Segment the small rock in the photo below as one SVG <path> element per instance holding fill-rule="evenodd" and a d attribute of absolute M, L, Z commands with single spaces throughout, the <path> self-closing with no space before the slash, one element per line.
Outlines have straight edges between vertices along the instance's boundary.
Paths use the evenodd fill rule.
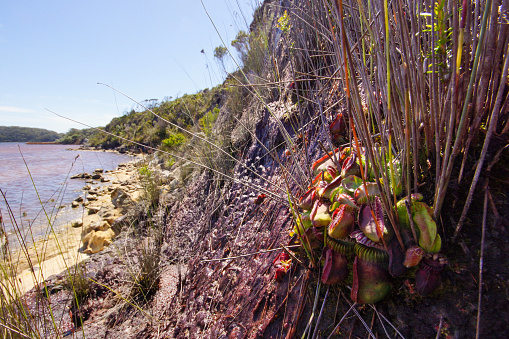
<path fill-rule="evenodd" d="M 76 208 L 79 207 L 80 203 L 79 205 L 79 202 L 75 201 L 72 201 L 71 206 L 72 208 Z"/>
<path fill-rule="evenodd" d="M 96 173 L 102 173 L 105 171 L 103 170 L 104 169 L 98 168 L 93 171 Z"/>
<path fill-rule="evenodd" d="M 99 212 L 100 211 L 100 207 L 96 206 L 87 206 L 89 216 L 91 214 L 95 214 Z"/>
<path fill-rule="evenodd" d="M 102 177 L 101 180 L 101 182 L 110 182 L 110 179 L 108 179 L 104 177 Z"/>
<path fill-rule="evenodd" d="M 84 200 L 82 196 L 80 196 L 75 199 L 73 200 L 78 203 L 83 202 L 83 200 Z"/>
<path fill-rule="evenodd" d="M 82 219 L 78 219 L 71 221 L 71 226 L 75 228 L 81 227 L 83 224 L 83 223 Z"/>
<path fill-rule="evenodd" d="M 49 294 L 54 294 L 62 290 L 63 290 L 64 287 L 61 285 L 57 285 L 53 284 L 52 286 L 48 286 Z"/>
<path fill-rule="evenodd" d="M 87 197 L 87 200 L 90 201 L 96 201 L 97 199 L 97 195 L 91 194 L 90 193 Z"/>
<path fill-rule="evenodd" d="M 102 175 L 99 173 L 95 173 L 90 177 L 93 179 L 98 180 L 102 178 Z"/>
<path fill-rule="evenodd" d="M 91 189 L 91 185 L 85 185 L 83 188 L 83 190 L 90 190 Z"/>
<path fill-rule="evenodd" d="M 91 175 L 90 174 L 85 172 L 86 173 L 82 173 L 71 176 L 71 179 L 90 179 L 91 177 Z"/>
<path fill-rule="evenodd" d="M 109 229 L 110 228 L 110 224 L 107 221 L 103 220 L 98 220 L 100 221 L 95 221 L 91 223 L 88 227 L 88 231 L 92 230 L 97 231 L 105 231 Z"/>
<path fill-rule="evenodd" d="M 181 186 L 181 181 L 179 179 L 175 179 L 171 181 L 169 185 L 170 189 L 170 190 L 174 190 L 178 187 Z"/>

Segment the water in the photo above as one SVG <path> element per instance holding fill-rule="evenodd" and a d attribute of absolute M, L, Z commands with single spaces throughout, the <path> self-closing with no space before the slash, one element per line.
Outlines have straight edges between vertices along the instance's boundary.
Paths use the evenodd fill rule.
<path fill-rule="evenodd" d="M 56 230 L 60 229 L 71 220 L 82 214 L 82 209 L 71 209 L 70 204 L 76 197 L 83 195 L 84 179 L 69 179 L 73 175 L 85 172 L 91 173 L 96 169 L 113 170 L 121 163 L 133 160 L 130 156 L 109 152 L 101 152 L 78 150 L 76 145 L 71 151 L 69 145 L 29 145 L 21 143 L 0 143 L 0 188 L 6 197 L 0 196 L 0 211 L 3 218 L 5 231 L 9 234 L 10 243 L 17 242 L 14 232 L 14 225 L 17 224 L 27 242 L 31 242 L 30 229 L 36 239 L 44 236 L 48 230 L 48 216 Z M 13 222 L 7 206 L 6 201 L 13 213 L 15 224 Z M 43 204 L 47 215 L 43 211 L 42 206 Z M 59 206 L 67 206 L 60 209 Z"/>

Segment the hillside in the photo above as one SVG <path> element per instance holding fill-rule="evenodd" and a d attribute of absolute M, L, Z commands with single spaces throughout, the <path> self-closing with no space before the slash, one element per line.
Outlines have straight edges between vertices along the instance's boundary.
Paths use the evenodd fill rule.
<path fill-rule="evenodd" d="M 131 209 L 118 238 L 105 250 L 92 258 L 76 275 L 85 277 L 86 293 L 78 303 L 69 300 L 77 335 L 94 338 L 432 338 L 501 337 L 509 325 L 509 268 L 502 254 L 509 250 L 509 169 L 509 97 L 509 29 L 498 22 L 499 2 L 468 3 L 468 11 L 439 0 L 429 14 L 404 2 L 267 0 L 257 10 L 249 32 L 238 36 L 246 38 L 242 69 L 230 75 L 225 83 L 204 101 L 188 99 L 155 107 L 186 130 L 179 129 L 148 113 L 132 112 L 111 122 L 105 129 L 160 148 L 150 163 L 139 169 L 146 200 Z M 112 137 L 90 138 L 91 144 L 122 148 L 124 142 Z M 69 291 L 57 289 L 50 302 L 61 306 L 64 297 L 74 300 Z M 51 286 L 60 285 L 64 274 L 50 281 Z M 485 11 L 480 21 L 473 14 Z"/>
<path fill-rule="evenodd" d="M 13 126 L 0 126 L 0 142 L 51 142 L 55 141 L 61 137 L 61 134 L 56 132 L 44 129 L 36 128 L 23 127 Z"/>
<path fill-rule="evenodd" d="M 201 132 L 205 133 L 210 129 L 218 114 L 221 103 L 223 86 L 219 85 L 215 88 L 202 90 L 194 94 L 186 94 L 178 98 L 150 104 L 145 110 L 139 111 L 132 110 L 121 116 L 113 119 L 105 127 L 101 127 L 106 133 L 100 131 L 96 129 L 85 129 L 81 130 L 71 129 L 57 142 L 65 144 L 82 144 L 100 149 L 130 150 L 136 152 L 145 152 L 149 150 L 138 144 L 141 144 L 155 148 L 162 146 L 179 146 L 172 144 L 176 141 L 180 144 L 190 137 L 190 132 Z"/>

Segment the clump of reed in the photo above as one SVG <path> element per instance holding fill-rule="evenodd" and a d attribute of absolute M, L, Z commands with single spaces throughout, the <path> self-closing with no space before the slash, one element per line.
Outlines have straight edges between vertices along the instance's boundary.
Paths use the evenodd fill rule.
<path fill-rule="evenodd" d="M 280 27 L 287 53 L 292 60 L 294 89 L 305 109 L 301 109 L 294 130 L 301 131 L 310 120 L 322 130 L 323 151 L 333 151 L 335 145 L 328 132 L 328 123 L 342 111 L 350 128 L 347 139 L 352 147 L 362 147 L 365 151 L 365 172 L 372 169 L 384 209 L 393 228 L 399 229 L 396 202 L 400 199 L 391 185 L 395 175 L 387 164 L 396 159 L 402 164 L 403 195 L 422 193 L 432 208 L 433 218 L 439 222 L 444 203 L 449 197 L 448 190 L 452 183 L 468 187 L 466 197 L 457 203 L 462 205 L 461 216 L 445 232 L 445 247 L 455 242 L 460 235 L 481 178 L 485 187 L 489 185 L 489 176 L 482 176 L 483 171 L 491 169 L 500 158 L 508 138 L 509 99 L 507 95 L 509 62 L 508 33 L 504 10 L 498 11 L 500 3 L 490 0 L 473 3 L 448 1 L 410 3 L 406 2 L 325 0 L 317 2 L 298 1 L 279 11 L 279 18 L 289 30 Z M 298 176 L 302 185 L 308 185 L 313 177 Z M 295 147 L 291 139 L 286 139 L 288 149 Z M 474 170 L 466 171 L 472 164 Z M 317 112 L 309 116 L 305 112 Z M 299 172 L 307 173 L 303 167 Z"/>
<path fill-rule="evenodd" d="M 381 1 L 323 1 L 314 4 L 298 3 L 290 12 L 291 24 L 290 38 L 294 47 L 289 49 L 295 56 L 300 71 L 296 75 L 298 87 L 326 119 L 339 110 L 346 110 L 353 143 L 356 138 L 367 151 L 367 159 L 375 168 L 385 194 L 384 205 L 387 211 L 394 211 L 394 199 L 390 193 L 388 173 L 382 169 L 387 161 L 373 149 L 380 147 L 390 151 L 392 157 L 402 160 L 405 186 L 408 193 L 418 193 L 424 177 L 434 183 L 431 192 L 435 219 L 439 217 L 453 170 L 460 170 L 455 180 L 471 187 L 462 217 L 457 226 L 456 235 L 460 230 L 486 157 L 486 152 L 493 136 L 507 133 L 507 45 L 507 32 L 500 23 L 496 2 L 488 1 L 475 5 L 465 1 L 460 5 L 455 2 L 419 3 L 412 6 L 406 3 Z M 477 174 L 466 183 L 464 176 L 466 162 L 469 156 L 478 156 Z M 472 145 L 483 145 L 483 153 L 473 153 Z M 474 18 L 480 13 L 484 14 L 479 22 Z"/>

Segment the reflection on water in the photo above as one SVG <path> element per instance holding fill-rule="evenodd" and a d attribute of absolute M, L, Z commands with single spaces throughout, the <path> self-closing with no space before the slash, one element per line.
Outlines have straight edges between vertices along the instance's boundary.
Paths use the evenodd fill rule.
<path fill-rule="evenodd" d="M 32 145 L 13 143 L 0 143 L 0 188 L 6 197 L 0 196 L 0 211 L 3 219 L 6 232 L 13 234 L 13 227 L 19 228 L 28 242 L 31 242 L 30 228 L 34 238 L 38 238 L 48 232 L 48 219 L 50 219 L 55 229 L 59 229 L 69 221 L 78 217 L 84 212 L 81 208 L 72 210 L 69 206 L 72 200 L 83 193 L 82 189 L 85 184 L 83 179 L 69 179 L 72 175 L 85 172 L 91 173 L 96 169 L 113 170 L 120 164 L 131 160 L 130 156 L 107 152 L 99 152 L 76 150 L 69 150 L 69 145 Z M 15 238 L 11 235 L 10 242 L 17 242 Z M 8 209 L 12 210 L 12 216 Z"/>

